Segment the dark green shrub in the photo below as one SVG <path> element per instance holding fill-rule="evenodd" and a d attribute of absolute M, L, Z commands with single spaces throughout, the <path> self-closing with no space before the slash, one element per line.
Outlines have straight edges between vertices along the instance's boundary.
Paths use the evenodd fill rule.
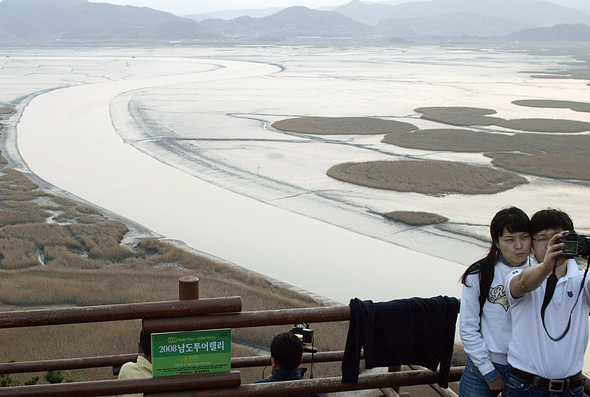
<path fill-rule="evenodd" d="M 24 383 L 24 385 L 34 385 L 38 383 L 39 379 L 39 377 L 37 376 L 34 377 Z"/>
<path fill-rule="evenodd" d="M 56 383 L 60 383 L 62 382 L 64 378 L 61 372 L 62 371 L 47 371 L 44 376 L 44 378 L 48 383 L 52 383 L 52 384 Z"/>

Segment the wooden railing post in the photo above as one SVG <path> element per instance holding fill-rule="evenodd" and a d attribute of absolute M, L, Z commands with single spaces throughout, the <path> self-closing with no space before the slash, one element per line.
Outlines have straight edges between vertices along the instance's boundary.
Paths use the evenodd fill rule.
<path fill-rule="evenodd" d="M 199 278 L 192 276 L 184 276 L 179 279 L 179 300 L 184 300 L 199 299 Z"/>
<path fill-rule="evenodd" d="M 399 366 L 392 366 L 388 367 L 388 372 L 400 372 L 401 370 L 401 365 Z M 398 393 L 400 392 L 400 388 L 398 387 L 394 387 L 392 388 L 394 392 Z"/>

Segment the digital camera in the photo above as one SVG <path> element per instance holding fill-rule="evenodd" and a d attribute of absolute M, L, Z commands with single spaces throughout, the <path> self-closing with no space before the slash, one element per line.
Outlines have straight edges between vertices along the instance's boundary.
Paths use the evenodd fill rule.
<path fill-rule="evenodd" d="M 564 243 L 561 255 L 568 258 L 572 258 L 578 256 L 586 256 L 590 255 L 590 238 L 582 235 L 578 235 L 575 231 L 568 231 L 561 237 L 563 238 L 558 239 L 558 243 Z"/>
<path fill-rule="evenodd" d="M 290 332 L 298 336 L 301 340 L 304 345 L 307 344 L 313 344 L 314 340 L 314 332 L 311 328 L 310 330 L 308 324 L 296 324 L 291 330 Z"/>

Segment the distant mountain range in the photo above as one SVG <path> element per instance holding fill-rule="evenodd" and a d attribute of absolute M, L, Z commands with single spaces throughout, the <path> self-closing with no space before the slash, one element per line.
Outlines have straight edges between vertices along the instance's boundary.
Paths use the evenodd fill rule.
<path fill-rule="evenodd" d="M 210 19 L 201 21 L 200 25 L 209 31 L 214 33 L 238 36 L 251 39 L 257 37 L 275 38 L 284 40 L 290 37 L 321 37 L 325 38 L 336 37 L 347 37 L 356 38 L 365 37 L 374 33 L 374 28 L 356 21 L 336 12 L 314 10 L 300 6 L 293 6 L 277 13 L 263 18 L 242 17 L 232 20 Z"/>
<path fill-rule="evenodd" d="M 147 8 L 120 6 L 104 3 L 91 3 L 86 0 L 3 0 L 0 4 L 0 40 L 9 41 L 52 41 L 65 40 L 70 41 L 115 40 L 173 40 L 207 38 L 211 36 L 197 22 L 168 13 Z"/>
<path fill-rule="evenodd" d="M 409 40 L 423 38 L 446 39 L 464 36 L 513 40 L 562 40 L 587 41 L 590 27 L 590 16 L 578 10 L 543 1 L 527 0 L 434 0 L 426 2 L 408 2 L 399 4 L 367 3 L 355 0 L 329 11 L 317 10 L 297 6 L 279 10 L 269 8 L 270 16 L 260 12 L 259 17 L 243 16 L 230 19 L 213 18 L 203 19 L 203 15 L 186 18 L 144 7 L 120 6 L 104 3 L 91 3 L 86 0 L 2 0 L 0 4 L 0 41 L 9 42 L 100 41 L 211 41 L 289 41 L 314 38 L 323 39 L 343 38 L 352 40 L 385 42 L 398 39 Z"/>
<path fill-rule="evenodd" d="M 237 18 L 245 16 L 249 16 L 255 18 L 260 18 L 268 16 L 276 13 L 282 10 L 284 8 L 272 7 L 274 8 L 254 9 L 226 10 L 221 11 L 209 12 L 205 14 L 199 14 L 183 15 L 183 17 L 195 20 L 200 21 L 208 19 L 221 19 L 228 20 Z"/>
<path fill-rule="evenodd" d="M 578 24 L 563 24 L 550 27 L 544 27 L 525 30 L 516 32 L 507 36 L 512 40 L 523 41 L 567 41 L 590 42 L 590 26 Z"/>
<path fill-rule="evenodd" d="M 407 19 L 443 16 L 460 13 L 472 14 L 481 17 L 487 17 L 504 19 L 535 27 L 542 26 L 549 26 L 564 23 L 590 23 L 590 16 L 580 11 L 545 1 L 525 0 L 435 0 L 427 2 L 408 2 L 396 5 L 377 4 L 366 4 L 358 0 L 354 0 L 333 10 L 361 22 L 373 25 L 391 19 Z"/>

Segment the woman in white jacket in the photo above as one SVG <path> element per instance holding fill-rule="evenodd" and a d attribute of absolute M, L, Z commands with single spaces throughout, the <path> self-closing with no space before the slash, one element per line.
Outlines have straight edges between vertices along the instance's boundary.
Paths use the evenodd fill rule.
<path fill-rule="evenodd" d="M 460 335 L 468 357 L 465 370 L 459 385 L 459 397 L 495 397 L 502 391 L 504 384 L 504 377 L 507 371 L 507 353 L 511 335 L 511 323 L 508 311 L 509 305 L 504 280 L 507 274 L 515 268 L 531 265 L 529 255 L 532 241 L 529 232 L 529 217 L 521 210 L 514 206 L 500 210 L 494 217 L 490 225 L 492 243 L 488 255 L 471 265 L 462 276 L 461 281 L 464 285 L 462 293 L 460 313 Z"/>

